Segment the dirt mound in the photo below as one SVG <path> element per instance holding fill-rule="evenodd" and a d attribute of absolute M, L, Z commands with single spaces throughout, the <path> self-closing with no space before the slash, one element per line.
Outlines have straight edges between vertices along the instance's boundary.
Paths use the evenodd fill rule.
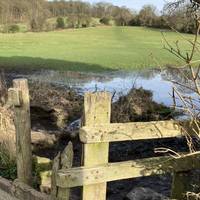
<path fill-rule="evenodd" d="M 123 96 L 120 97 L 118 101 L 112 104 L 112 122 L 116 123 L 120 123 L 142 121 L 166 120 L 172 118 L 172 110 L 162 104 L 159 104 L 153 101 L 153 95 L 151 91 L 145 90 L 142 88 L 136 89 L 134 88 L 130 90 L 130 91 L 127 95 Z"/>
<path fill-rule="evenodd" d="M 63 129 L 66 125 L 75 120 L 80 118 L 82 114 L 83 106 L 83 97 L 73 90 L 69 88 L 47 84 L 37 84 L 33 83 L 35 84 L 30 84 L 31 107 L 31 114 L 32 122 L 33 126 L 40 126 L 45 129 Z"/>

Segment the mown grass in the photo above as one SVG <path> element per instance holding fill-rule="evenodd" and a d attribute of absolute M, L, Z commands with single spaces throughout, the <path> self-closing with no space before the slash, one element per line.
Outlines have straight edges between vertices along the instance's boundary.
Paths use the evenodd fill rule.
<path fill-rule="evenodd" d="M 145 67 L 155 67 L 159 65 L 154 58 L 156 58 L 160 65 L 173 64 L 180 64 L 180 60 L 179 60 L 163 49 L 162 36 L 160 31 L 156 29 L 152 29 L 137 27 L 95 27 L 97 28 L 75 29 L 70 29 L 62 31 L 35 33 L 33 33 L 0 34 L 0 67 L 25 68 L 33 69 L 40 68 L 44 68 L 64 70 L 87 71 L 100 71 L 122 69 L 130 70 Z M 180 47 L 186 51 L 190 50 L 191 46 L 177 34 L 169 31 L 165 33 L 168 42 L 174 42 L 180 39 Z M 193 35 L 186 34 L 183 36 L 188 39 L 192 39 Z"/>

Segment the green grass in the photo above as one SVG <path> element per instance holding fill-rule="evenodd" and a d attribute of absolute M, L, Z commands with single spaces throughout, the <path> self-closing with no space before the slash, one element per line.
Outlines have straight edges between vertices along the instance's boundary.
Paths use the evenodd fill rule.
<path fill-rule="evenodd" d="M 154 67 L 158 65 L 153 58 L 156 58 L 161 65 L 172 64 L 180 64 L 180 61 L 175 57 L 163 49 L 162 36 L 159 30 L 136 27 L 95 27 L 97 28 L 76 29 L 74 30 L 70 29 L 62 31 L 35 33 L 33 33 L 0 34 L 0 67 L 27 68 L 33 69 L 38 68 L 46 68 L 63 70 L 96 71 L 123 69 L 130 70 L 145 67 Z M 179 35 L 173 32 L 165 32 L 166 36 L 169 42 L 175 42 L 176 40 L 180 40 L 181 48 L 187 51 L 191 48 Z M 194 37 L 188 34 L 183 35 L 190 40 Z"/>

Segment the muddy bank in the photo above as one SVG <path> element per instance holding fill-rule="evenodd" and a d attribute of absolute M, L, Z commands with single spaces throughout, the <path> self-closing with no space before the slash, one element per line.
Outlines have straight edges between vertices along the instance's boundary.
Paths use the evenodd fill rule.
<path fill-rule="evenodd" d="M 118 101 L 113 103 L 112 106 L 112 122 L 117 123 L 133 122 L 146 121 L 155 121 L 172 119 L 175 115 L 175 111 L 167 107 L 162 104 L 156 103 L 153 99 L 153 95 L 151 91 L 145 90 L 143 88 L 139 88 L 139 89 L 134 88 L 130 90 L 128 94 L 120 97 Z"/>
<path fill-rule="evenodd" d="M 71 122 L 77 119 L 81 118 L 83 110 L 83 96 L 80 95 L 72 89 L 54 85 L 41 83 L 39 84 L 32 83 L 30 86 L 31 108 L 31 114 L 32 124 L 34 128 L 38 128 L 50 130 L 59 129 L 63 129 Z"/>
<path fill-rule="evenodd" d="M 83 114 L 83 96 L 79 94 L 74 90 L 69 88 L 47 84 L 30 84 L 31 109 L 31 113 L 32 123 L 34 128 L 40 127 L 48 130 L 55 129 L 66 129 L 68 125 L 76 120 L 81 118 Z M 120 97 L 118 101 L 112 103 L 112 111 L 111 122 L 116 123 L 134 122 L 141 121 L 150 121 L 165 120 L 172 119 L 175 115 L 175 111 L 167 107 L 162 104 L 157 103 L 153 101 L 153 93 L 142 88 L 137 89 L 133 87 L 128 94 Z"/>

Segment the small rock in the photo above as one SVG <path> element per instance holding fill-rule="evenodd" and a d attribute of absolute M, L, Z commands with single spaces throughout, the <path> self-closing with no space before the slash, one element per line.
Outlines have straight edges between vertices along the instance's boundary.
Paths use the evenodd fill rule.
<path fill-rule="evenodd" d="M 76 120 L 70 124 L 66 127 L 65 127 L 64 131 L 68 134 L 69 134 L 69 136 L 73 139 L 78 137 L 79 135 L 79 130 L 81 126 L 82 121 L 80 120 L 82 119 L 77 119 L 79 120 Z"/>
<path fill-rule="evenodd" d="M 76 120 L 70 124 L 69 125 L 67 128 L 67 131 L 76 131 L 80 129 L 82 121 L 80 120 L 82 119 L 77 119 L 79 120 Z"/>

